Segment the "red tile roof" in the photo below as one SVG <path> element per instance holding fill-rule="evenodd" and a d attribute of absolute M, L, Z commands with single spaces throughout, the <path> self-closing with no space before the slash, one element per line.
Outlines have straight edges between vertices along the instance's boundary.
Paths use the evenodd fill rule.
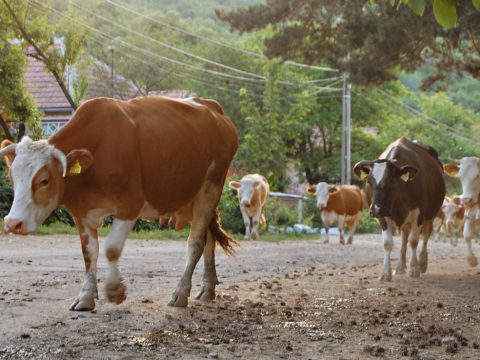
<path fill-rule="evenodd" d="M 26 90 L 32 94 L 36 100 L 39 107 L 42 111 L 49 108 L 72 108 L 65 97 L 54 77 L 51 73 L 46 70 L 43 63 L 33 58 L 29 57 L 27 71 L 25 75 L 26 85 Z"/>

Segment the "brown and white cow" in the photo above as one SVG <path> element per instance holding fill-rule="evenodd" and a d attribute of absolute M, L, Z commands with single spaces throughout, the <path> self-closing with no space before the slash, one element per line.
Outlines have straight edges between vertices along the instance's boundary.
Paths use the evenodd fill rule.
<path fill-rule="evenodd" d="M 467 245 L 467 260 L 472 267 L 477 266 L 478 261 L 475 255 L 473 254 L 471 241 L 475 233 L 475 223 L 480 219 L 480 158 L 474 157 L 463 157 L 459 163 L 449 163 L 444 165 L 444 170 L 448 175 L 456 177 L 460 179 L 462 185 L 463 193 L 460 197 L 465 208 L 465 218 L 463 230 L 463 235 Z"/>
<path fill-rule="evenodd" d="M 445 235 L 451 238 L 450 243 L 455 246 L 458 244 L 458 239 L 459 235 L 462 231 L 464 224 L 465 219 L 464 218 L 465 209 L 461 201 L 461 197 L 456 196 L 452 198 L 446 197 L 442 206 L 442 209 L 445 215 Z"/>
<path fill-rule="evenodd" d="M 445 227 L 445 214 L 443 210 L 443 208 L 440 208 L 433 222 L 433 232 L 435 235 L 434 241 L 440 241 L 440 237 L 441 229 Z"/>
<path fill-rule="evenodd" d="M 355 165 L 354 173 L 362 179 L 367 178 L 365 190 L 370 209 L 370 215 L 378 219 L 381 226 L 384 245 L 384 265 L 380 280 L 391 281 L 392 275 L 390 257 L 393 246 L 393 232 L 396 227 L 400 228 L 402 239 L 401 258 L 396 270 L 396 274 L 405 274 L 407 242 L 409 242 L 412 252 L 410 261 L 409 276 L 418 277 L 422 273 L 426 272 L 428 264 L 427 243 L 433 227 L 433 221 L 442 205 L 445 194 L 445 186 L 442 167 L 436 151 L 432 148 L 416 142 L 412 142 L 404 138 L 400 138 L 387 147 L 377 160 L 363 160 Z M 423 245 L 418 263 L 416 251 L 420 234 L 423 234 Z"/>
<path fill-rule="evenodd" d="M 79 107 L 70 121 L 47 140 L 33 141 L 26 137 L 18 144 L 3 143 L 0 155 L 6 156 L 14 189 L 14 199 L 10 212 L 5 218 L 5 227 L 7 231 L 19 234 L 28 234 L 34 231 L 59 204 L 65 206 L 73 216 L 79 232 L 86 271 L 82 290 L 69 309 L 76 310 L 94 309 L 97 290 L 98 229 L 106 215 L 114 213 L 115 219 L 105 243 L 106 256 L 109 264 L 105 287 L 108 300 L 118 304 L 126 299 L 126 289 L 118 268 L 118 263 L 128 234 L 138 218 L 157 219 L 161 217 L 175 217 L 177 223 L 191 223 L 187 246 L 187 259 L 185 269 L 168 305 L 175 306 L 186 306 L 190 295 L 192 272 L 203 253 L 204 261 L 203 287 L 198 295 L 199 300 L 214 300 L 217 281 L 214 257 L 215 242 L 219 243 L 227 253 L 231 253 L 233 241 L 220 227 L 216 210 L 230 162 L 236 151 L 238 142 L 236 129 L 217 102 L 198 98 L 182 101 L 161 97 L 142 97 L 125 102 L 106 98 L 98 98 L 85 102 Z"/>
<path fill-rule="evenodd" d="M 263 210 L 266 204 L 269 192 L 269 185 L 267 180 L 264 176 L 257 174 L 247 174 L 239 181 L 229 181 L 229 187 L 237 191 L 239 199 L 240 207 L 245 226 L 245 240 L 255 240 L 259 238 L 259 227 L 260 223 L 264 223 L 265 219 L 263 214 Z"/>
<path fill-rule="evenodd" d="M 316 185 L 310 186 L 306 191 L 312 195 L 316 195 L 317 201 L 317 206 L 320 210 L 322 220 L 325 226 L 326 233 L 325 238 L 325 243 L 329 243 L 329 228 L 333 223 L 338 222 L 338 227 L 340 235 L 340 243 L 345 245 L 343 230 L 346 223 L 349 229 L 349 234 L 347 244 L 352 244 L 353 240 L 353 236 L 355 232 L 359 222 L 365 202 L 364 195 L 358 186 L 352 185 L 330 185 L 324 182 L 321 182 Z"/>

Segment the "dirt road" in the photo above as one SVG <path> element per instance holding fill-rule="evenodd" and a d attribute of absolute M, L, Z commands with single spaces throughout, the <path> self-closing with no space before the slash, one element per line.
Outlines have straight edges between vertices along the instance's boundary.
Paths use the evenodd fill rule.
<path fill-rule="evenodd" d="M 95 311 L 82 313 L 68 311 L 68 306 L 79 291 L 82 283 L 83 262 L 78 239 L 72 236 L 28 237 L 0 236 L 0 358 L 69 359 L 75 358 L 94 359 L 241 359 L 360 359 L 378 356 L 393 359 L 409 357 L 420 359 L 480 359 L 480 268 L 469 268 L 464 256 L 464 243 L 455 248 L 443 243 L 430 243 L 430 262 L 427 274 L 418 279 L 396 276 L 391 284 L 377 281 L 383 257 L 381 238 L 375 234 L 356 237 L 353 246 L 340 246 L 334 236 L 329 245 L 319 241 L 243 242 L 236 258 L 228 258 L 217 249 L 217 270 L 221 283 L 217 288 L 217 300 L 211 304 L 191 300 L 187 309 L 171 308 L 166 305 L 183 269 L 185 242 L 128 240 L 121 262 L 122 273 L 128 286 L 128 299 L 118 307 L 105 302 L 102 281 L 105 275 L 106 261 L 102 251 L 99 264 L 100 298 Z M 201 262 L 194 278 L 193 293 L 200 289 Z M 396 238 L 394 253 L 398 259 L 399 243 Z"/>

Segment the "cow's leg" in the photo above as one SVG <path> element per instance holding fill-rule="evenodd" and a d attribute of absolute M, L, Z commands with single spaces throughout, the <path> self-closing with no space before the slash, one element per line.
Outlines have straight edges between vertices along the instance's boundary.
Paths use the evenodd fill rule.
<path fill-rule="evenodd" d="M 406 256 L 408 241 L 408 239 L 410 231 L 410 227 L 406 226 L 401 228 L 401 234 L 402 242 L 401 246 L 400 259 L 398 263 L 395 271 L 395 275 L 402 275 L 406 273 Z"/>
<path fill-rule="evenodd" d="M 245 227 L 245 231 L 244 240 L 251 240 L 251 219 L 247 212 L 243 207 L 242 204 L 240 207 L 244 223 Z"/>
<path fill-rule="evenodd" d="M 380 277 L 380 281 L 392 281 L 392 275 L 390 255 L 393 248 L 393 244 L 392 227 L 389 221 L 385 219 L 381 219 L 380 223 L 382 228 L 382 235 L 384 247 L 384 261 L 382 273 Z"/>
<path fill-rule="evenodd" d="M 339 243 L 343 245 L 345 245 L 344 233 L 345 217 L 347 216 L 339 216 L 338 219 L 339 240 Z"/>
<path fill-rule="evenodd" d="M 328 218 L 327 220 L 327 217 L 323 211 L 321 214 L 322 221 L 325 227 L 325 238 L 324 243 L 329 243 L 329 231 L 330 223 Z"/>
<path fill-rule="evenodd" d="M 96 228 L 90 226 L 86 223 L 85 219 L 75 218 L 75 222 L 80 235 L 81 245 L 85 266 L 85 272 L 83 285 L 79 294 L 70 306 L 70 310 L 80 311 L 93 310 L 95 307 L 95 298 L 98 298 L 97 281 L 96 277 L 97 267 L 97 262 L 99 249 L 98 240 L 98 236 Z"/>
<path fill-rule="evenodd" d="M 412 225 L 411 231 L 409 235 L 409 242 L 411 250 L 411 254 L 409 272 L 409 277 L 420 277 L 420 270 L 417 258 L 416 250 L 418 245 L 421 228 L 417 224 L 415 220 Z"/>
<path fill-rule="evenodd" d="M 105 289 L 108 300 L 117 304 L 122 303 L 126 298 L 126 289 L 119 271 L 118 265 L 118 261 L 121 255 L 125 242 L 129 233 L 135 224 L 136 220 L 126 220 L 114 219 L 111 230 L 105 242 L 105 250 L 108 263 L 108 270 L 105 285 Z"/>
<path fill-rule="evenodd" d="M 191 281 L 194 270 L 199 259 L 204 251 L 207 235 L 207 228 L 212 219 L 213 213 L 220 197 L 222 188 L 207 182 L 197 196 L 193 205 L 193 216 L 190 231 L 187 242 L 187 259 L 184 271 L 168 305 L 170 306 L 183 307 L 187 306 L 189 297 L 191 290 Z"/>
<path fill-rule="evenodd" d="M 203 285 L 201 290 L 195 298 L 198 300 L 215 300 L 215 288 L 218 283 L 216 272 L 215 263 L 215 240 L 212 235 L 208 229 L 207 234 L 207 238 L 205 246 L 203 253 L 204 262 Z"/>
<path fill-rule="evenodd" d="M 251 236 L 252 240 L 257 240 L 259 237 L 259 227 L 260 221 L 262 214 L 262 209 L 259 207 L 255 213 L 252 218 L 252 229 Z"/>
<path fill-rule="evenodd" d="M 474 235 L 473 221 L 475 221 L 469 217 L 465 220 L 464 227 L 464 238 L 466 242 L 467 246 L 467 260 L 470 266 L 474 267 L 478 265 L 478 261 L 474 254 L 473 255 L 472 246 L 471 242 Z"/>
<path fill-rule="evenodd" d="M 353 237 L 355 233 L 357 227 L 360 220 L 361 214 L 361 212 L 359 212 L 355 217 L 351 223 L 347 225 L 349 225 L 349 234 L 347 242 L 347 244 L 352 244 L 353 242 Z"/>
<path fill-rule="evenodd" d="M 433 229 L 433 225 L 431 221 L 430 221 L 423 223 L 422 230 L 423 241 L 422 248 L 419 258 L 419 264 L 420 272 L 424 274 L 427 270 L 428 266 L 428 254 L 427 249 L 429 238 L 431 234 Z"/>

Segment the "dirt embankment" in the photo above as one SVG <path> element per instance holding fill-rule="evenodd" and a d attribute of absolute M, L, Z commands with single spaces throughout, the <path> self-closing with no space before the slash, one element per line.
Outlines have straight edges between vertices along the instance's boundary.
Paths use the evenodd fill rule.
<path fill-rule="evenodd" d="M 243 242 L 236 258 L 230 259 L 217 250 L 217 269 L 221 283 L 217 288 L 217 299 L 211 303 L 192 301 L 186 309 L 171 308 L 166 305 L 183 269 L 185 242 L 129 240 L 121 261 L 122 272 L 129 290 L 127 301 L 118 306 L 105 303 L 103 289 L 106 264 L 102 251 L 99 263 L 100 299 L 94 312 L 80 313 L 68 311 L 68 306 L 79 291 L 82 283 L 83 262 L 78 239 L 74 237 L 0 237 L 0 358 L 68 359 L 128 359 L 137 358 L 182 359 L 211 358 L 230 359 L 354 359 L 373 357 L 431 359 L 480 359 L 480 269 L 469 268 L 464 257 L 465 250 L 463 244 L 455 248 L 443 243 L 430 243 L 430 262 L 428 272 L 418 279 L 396 276 L 391 284 L 377 281 L 383 257 L 382 243 L 378 235 L 366 235 L 355 238 L 353 246 L 340 246 L 335 238 L 327 245 L 319 241 Z M 194 280 L 193 293 L 199 289 L 202 265 L 200 261 Z M 398 239 L 393 254 L 398 255 L 399 246 Z"/>

